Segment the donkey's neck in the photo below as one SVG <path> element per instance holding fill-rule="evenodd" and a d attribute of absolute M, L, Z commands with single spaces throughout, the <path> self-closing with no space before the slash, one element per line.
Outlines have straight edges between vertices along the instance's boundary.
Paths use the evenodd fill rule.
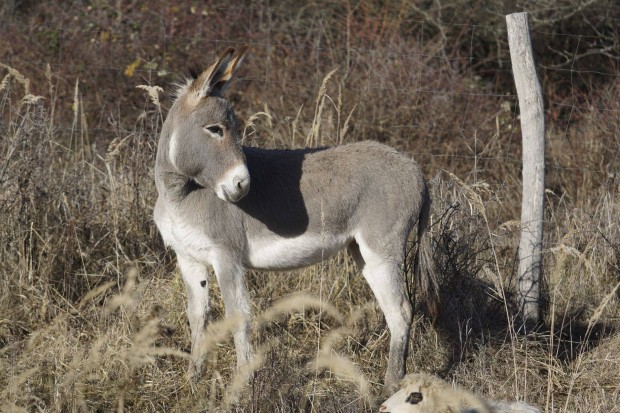
<path fill-rule="evenodd" d="M 158 151 L 155 168 L 155 175 L 156 185 L 159 193 L 174 202 L 180 202 L 194 192 L 205 188 L 199 184 L 192 178 L 179 172 L 169 160 L 165 151 Z"/>
<path fill-rule="evenodd" d="M 180 202 L 194 192 L 205 188 L 191 178 L 170 170 L 159 171 L 158 178 L 160 179 L 166 194 L 166 197 L 171 200 L 176 202 Z"/>
<path fill-rule="evenodd" d="M 166 198 L 176 202 L 180 202 L 193 192 L 203 188 L 190 177 L 182 174 L 174 167 L 169 158 L 170 133 L 168 125 L 165 122 L 158 146 L 155 167 L 155 175 L 156 185 L 160 194 L 165 194 Z"/>

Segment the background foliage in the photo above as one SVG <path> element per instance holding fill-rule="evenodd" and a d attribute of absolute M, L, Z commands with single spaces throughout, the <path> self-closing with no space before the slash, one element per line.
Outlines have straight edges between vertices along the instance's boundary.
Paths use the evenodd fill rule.
<path fill-rule="evenodd" d="M 170 104 L 171 85 L 191 65 L 208 66 L 225 47 L 249 43 L 252 49 L 228 95 L 245 125 L 245 144 L 266 147 L 294 147 L 339 144 L 374 138 L 413 155 L 432 182 L 434 255 L 441 271 L 444 315 L 435 326 L 419 315 L 411 341 L 409 371 L 429 371 L 496 399 L 524 399 L 550 411 L 615 411 L 620 400 L 620 349 L 618 291 L 620 258 L 618 157 L 620 152 L 619 49 L 620 6 L 613 0 L 479 1 L 315 1 L 301 6 L 295 1 L 253 2 L 30 1 L 8 0 L 0 5 L 0 247 L 0 404 L 2 411 L 180 411 L 228 408 L 244 411 L 376 411 L 389 340 L 384 321 L 365 283 L 346 254 L 315 267 L 287 273 L 249 273 L 247 281 L 256 314 L 254 339 L 260 355 L 248 387 L 235 369 L 230 320 L 214 324 L 207 373 L 197 385 L 184 380 L 189 333 L 184 313 L 185 295 L 173 255 L 164 249 L 151 217 L 156 195 L 152 173 L 159 128 Z M 533 40 L 545 97 L 548 155 L 545 261 L 545 322 L 536 335 L 521 337 L 512 319 L 520 192 L 520 130 L 504 22 L 505 13 L 529 11 Z M 293 292 L 304 293 L 306 306 L 273 305 Z M 224 318 L 215 280 L 210 284 L 216 320 Z M 157 101 L 138 85 L 164 88 Z M 335 306 L 331 313 L 309 299 L 313 295 Z M 312 368 L 317 361 L 329 369 Z"/>

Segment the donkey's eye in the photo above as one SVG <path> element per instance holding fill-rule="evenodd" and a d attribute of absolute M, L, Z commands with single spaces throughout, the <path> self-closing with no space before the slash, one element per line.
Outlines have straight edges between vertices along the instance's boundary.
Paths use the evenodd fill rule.
<path fill-rule="evenodd" d="M 220 137 L 223 137 L 223 129 L 221 126 L 217 125 L 209 125 L 211 126 L 206 126 L 205 129 L 212 134 L 216 135 Z"/>
<path fill-rule="evenodd" d="M 413 392 L 407 397 L 406 402 L 413 405 L 420 403 L 423 399 L 422 393 L 418 392 Z"/>

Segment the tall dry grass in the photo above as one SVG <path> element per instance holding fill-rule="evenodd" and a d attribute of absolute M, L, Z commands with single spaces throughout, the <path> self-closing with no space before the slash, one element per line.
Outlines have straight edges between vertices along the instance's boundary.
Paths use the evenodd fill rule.
<path fill-rule="evenodd" d="M 367 138 L 379 139 L 413 155 L 431 179 L 434 258 L 441 274 L 442 315 L 435 326 L 421 316 L 415 317 L 407 369 L 432 372 L 495 399 L 522 399 L 553 412 L 617 411 L 620 400 L 620 349 L 618 291 L 620 268 L 618 156 L 618 80 L 574 82 L 571 96 L 561 83 L 545 83 L 549 99 L 575 103 L 568 112 L 549 105 L 544 324 L 534 335 L 522 336 L 513 321 L 520 177 L 516 107 L 505 77 L 488 75 L 502 49 L 480 49 L 496 56 L 479 63 L 459 54 L 467 44 L 485 44 L 502 33 L 479 26 L 468 39 L 459 27 L 441 24 L 450 11 L 429 8 L 364 1 L 356 8 L 328 2 L 318 20 L 319 3 L 299 10 L 283 2 L 270 17 L 266 5 L 253 5 L 243 12 L 234 7 L 146 6 L 73 5 L 76 16 L 94 26 L 75 26 L 72 13 L 57 13 L 56 2 L 34 4 L 11 15 L 16 24 L 7 27 L 14 41 L 0 43 L 4 63 L 0 70 L 0 383 L 0 411 L 376 411 L 389 343 L 385 323 L 362 277 L 345 253 L 309 269 L 280 273 L 250 272 L 246 278 L 254 307 L 252 338 L 258 353 L 247 369 L 238 372 L 230 332 L 236 321 L 225 318 L 216 282 L 210 282 L 214 318 L 206 338 L 206 374 L 197 384 L 185 380 L 190 335 L 185 315 L 185 293 L 172 253 L 164 249 L 151 218 L 155 195 L 152 173 L 157 137 L 169 100 L 171 72 L 180 72 L 188 59 L 208 63 L 202 50 L 215 57 L 214 38 L 262 41 L 271 33 L 272 49 L 256 47 L 229 93 L 238 113 L 245 119 L 245 144 L 266 147 L 292 147 L 347 143 Z M 142 37 L 159 31 L 162 20 L 171 35 L 166 44 Z M 97 70 L 113 62 L 122 62 L 120 71 Z M 200 24 L 201 38 L 190 31 L 210 16 L 210 24 Z M 427 13 L 423 24 L 414 23 L 420 12 Z M 409 93 L 423 86 L 433 93 Z M 49 60 L 50 66 L 27 63 Z"/>

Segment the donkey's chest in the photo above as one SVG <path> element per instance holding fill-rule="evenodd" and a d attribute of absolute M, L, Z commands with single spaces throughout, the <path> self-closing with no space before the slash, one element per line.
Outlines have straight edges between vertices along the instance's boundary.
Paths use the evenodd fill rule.
<path fill-rule="evenodd" d="M 173 249 L 176 253 L 190 257 L 198 262 L 210 264 L 214 253 L 218 247 L 218 243 L 211 237 L 207 233 L 204 229 L 172 213 L 167 212 L 163 212 L 155 215 L 155 221 L 165 244 Z"/>

